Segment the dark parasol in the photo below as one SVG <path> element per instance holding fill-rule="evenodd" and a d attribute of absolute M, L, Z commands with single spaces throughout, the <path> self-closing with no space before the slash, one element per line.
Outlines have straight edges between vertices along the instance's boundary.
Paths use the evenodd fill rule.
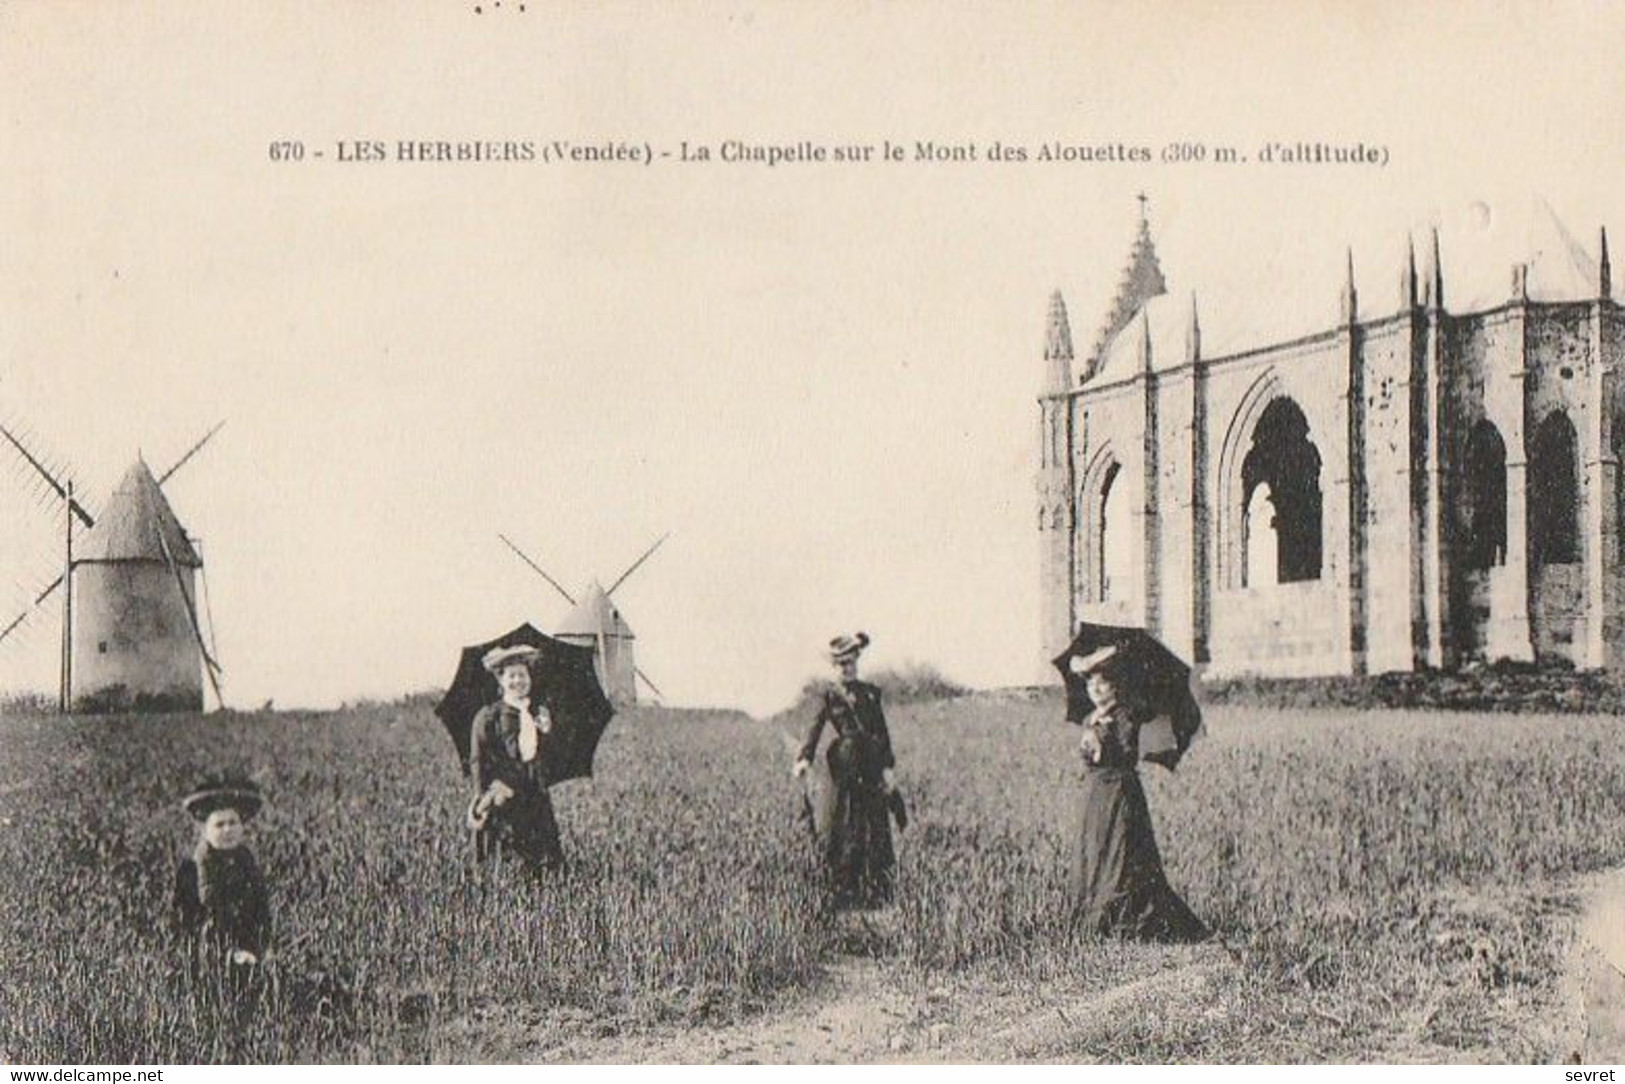
<path fill-rule="evenodd" d="M 1088 695 L 1085 675 L 1074 672 L 1071 662 L 1111 645 L 1118 649 L 1116 663 L 1144 709 L 1153 719 L 1166 720 L 1169 730 L 1165 741 L 1142 741 L 1142 758 L 1173 770 L 1202 726 L 1202 714 L 1192 692 L 1190 667 L 1145 629 L 1084 622 L 1069 647 L 1052 661 L 1062 675 L 1067 694 L 1067 720 L 1079 724 L 1088 719 L 1095 706 Z"/>
<path fill-rule="evenodd" d="M 502 696 L 495 677 L 484 668 L 483 656 L 496 647 L 531 646 L 541 653 L 532 666 L 532 699 L 547 706 L 555 726 L 547 748 L 548 779 L 553 783 L 592 776 L 595 751 L 614 711 L 600 684 L 594 666 L 592 648 L 556 640 L 526 623 L 495 639 L 463 648 L 453 682 L 435 710 L 454 742 L 465 774 L 469 771 L 470 734 L 475 714 Z"/>

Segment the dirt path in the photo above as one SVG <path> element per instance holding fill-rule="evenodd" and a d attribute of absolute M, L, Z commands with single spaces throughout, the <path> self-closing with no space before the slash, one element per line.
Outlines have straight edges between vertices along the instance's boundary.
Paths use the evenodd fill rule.
<path fill-rule="evenodd" d="M 751 1064 L 999 1063 L 1089 1059 L 1091 1049 L 1110 1050 L 1124 1020 L 1139 1018 L 1154 1005 L 1156 1014 L 1222 1026 L 1221 1016 L 1236 1009 L 1222 993 L 1234 962 L 1220 945 L 1169 948 L 1149 973 L 1142 968 L 1113 985 L 1101 986 L 1102 975 L 1035 984 L 968 981 L 926 988 L 883 957 L 841 954 L 831 958 L 807 990 L 759 1015 L 722 1026 L 665 1028 L 629 1034 L 603 1034 L 586 1027 L 526 1049 L 512 1049 L 511 1038 L 484 1054 L 494 1060 L 538 1060 L 552 1063 Z M 1586 906 L 1577 924 L 1564 981 L 1565 1023 L 1557 1024 L 1552 1059 L 1597 1064 L 1625 1063 L 1625 869 L 1599 878 L 1585 890 Z M 1397 1061 L 1474 1061 L 1466 1050 L 1408 1047 L 1392 1054 Z"/>
<path fill-rule="evenodd" d="M 1625 1064 L 1625 869 L 1600 878 L 1590 897 L 1577 931 L 1569 965 L 1572 998 L 1578 1003 L 1579 1033 L 1574 1042 L 1574 1059 L 1586 1064 Z"/>
<path fill-rule="evenodd" d="M 718 1028 L 673 1030 L 639 1035 L 574 1039 L 547 1051 L 545 1060 L 579 1063 L 869 1064 L 891 1062 L 967 1063 L 1044 1060 L 1064 1044 L 1074 1050 L 1097 1028 L 1110 1027 L 1125 1005 L 1154 1000 L 1165 1007 L 1175 1000 L 1201 1004 L 1217 971 L 1232 964 L 1217 946 L 1172 951 L 1165 967 L 1151 975 L 1101 991 L 1052 985 L 1041 988 L 940 987 L 908 991 L 883 961 L 861 956 L 837 956 L 826 966 L 821 980 L 803 997 L 767 1015 Z"/>
<path fill-rule="evenodd" d="M 929 1052 L 929 1060 L 948 1062 L 1040 1062 L 1053 1059 L 1074 1060 L 1097 1044 L 1105 1045 L 1111 1033 L 1142 1010 L 1164 1017 L 1204 1012 L 1215 977 L 1232 964 L 1217 945 L 1202 949 L 1179 951 L 1162 971 L 1104 990 L 1032 991 L 995 998 L 953 1029 L 954 1042 Z"/>
<path fill-rule="evenodd" d="M 885 981 L 881 963 L 871 958 L 845 956 L 834 959 L 806 996 L 768 1015 L 717 1028 L 695 1028 L 604 1039 L 579 1040 L 550 1052 L 547 1059 L 581 1063 L 729 1063 L 744 1064 L 867 1063 L 883 1060 L 891 1053 L 893 1037 L 904 1030 L 914 1017 L 912 1001 Z"/>

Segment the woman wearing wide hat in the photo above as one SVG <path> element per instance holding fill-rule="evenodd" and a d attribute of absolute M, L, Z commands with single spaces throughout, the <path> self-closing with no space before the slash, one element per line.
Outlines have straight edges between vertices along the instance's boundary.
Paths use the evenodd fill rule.
<path fill-rule="evenodd" d="M 496 677 L 502 695 L 474 716 L 470 738 L 470 766 L 476 790 L 468 811 L 468 823 L 474 834 L 477 857 L 483 860 L 507 851 L 533 871 L 561 868 L 565 864 L 560 835 L 549 793 L 548 752 L 554 738 L 552 714 L 546 704 L 533 702 L 531 666 L 540 655 L 536 648 L 523 646 L 493 648 L 482 659 L 485 668 Z"/>
<path fill-rule="evenodd" d="M 870 639 L 864 632 L 836 637 L 829 644 L 829 658 L 839 680 L 823 692 L 815 718 L 792 771 L 798 777 L 803 776 L 813 761 L 826 725 L 835 734 L 826 754 L 832 785 L 824 854 L 838 906 L 863 908 L 883 905 L 892 899 L 895 859 L 889 816 L 902 807 L 893 776 L 895 763 L 878 687 L 857 679 L 858 658 Z"/>
<path fill-rule="evenodd" d="M 1137 765 L 1142 756 L 1142 726 L 1151 719 L 1136 672 L 1119 647 L 1109 645 L 1069 661 L 1072 672 L 1086 681 L 1087 693 L 1094 710 L 1085 718 L 1073 719 L 1084 727 L 1079 746 L 1084 765 L 1076 843 L 1070 871 L 1070 888 L 1077 918 L 1090 931 L 1106 935 L 1173 941 L 1201 940 L 1208 935 L 1203 925 L 1166 879 Z"/>

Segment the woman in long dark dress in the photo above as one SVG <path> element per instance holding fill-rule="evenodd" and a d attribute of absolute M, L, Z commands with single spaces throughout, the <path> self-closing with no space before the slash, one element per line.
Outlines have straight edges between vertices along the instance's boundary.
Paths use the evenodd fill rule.
<path fill-rule="evenodd" d="M 1148 718 L 1133 702 L 1132 673 L 1122 665 L 1115 648 L 1108 647 L 1074 661 L 1074 670 L 1086 675 L 1089 697 L 1095 706 L 1088 719 L 1072 719 L 1084 727 L 1080 747 L 1084 763 L 1082 791 L 1079 806 L 1078 844 L 1073 856 L 1069 885 L 1077 918 L 1087 929 L 1104 935 L 1168 941 L 1204 940 L 1209 931 L 1167 882 L 1138 770 L 1140 727 Z"/>
<path fill-rule="evenodd" d="M 868 635 L 861 633 L 831 640 L 829 657 L 839 676 L 837 683 L 823 694 L 818 711 L 792 771 L 798 777 L 804 775 L 813 760 L 826 725 L 836 734 L 826 753 L 832 784 L 824 858 L 833 886 L 836 906 L 847 908 L 872 908 L 891 902 L 896 864 L 890 822 L 895 792 L 894 759 L 878 687 L 857 678 L 859 653 L 870 643 Z"/>
<path fill-rule="evenodd" d="M 494 648 L 481 661 L 498 680 L 502 698 L 481 709 L 473 719 L 470 741 L 470 763 L 475 783 L 475 794 L 467 818 L 474 833 L 476 856 L 482 862 L 504 851 L 512 853 L 532 872 L 561 868 L 565 858 L 549 793 L 548 752 L 553 722 L 547 705 L 532 703 L 530 665 L 539 654 L 533 647 Z"/>

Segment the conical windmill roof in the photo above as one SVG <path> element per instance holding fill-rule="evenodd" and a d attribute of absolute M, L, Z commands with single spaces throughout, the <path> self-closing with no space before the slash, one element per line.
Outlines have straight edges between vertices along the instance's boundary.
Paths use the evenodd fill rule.
<path fill-rule="evenodd" d="M 597 638 L 600 634 L 610 637 L 634 639 L 634 634 L 599 583 L 594 581 L 573 609 L 555 629 L 554 636 L 576 636 Z"/>
<path fill-rule="evenodd" d="M 138 459 L 125 475 L 101 511 L 94 526 L 75 547 L 75 562 L 92 561 L 102 562 L 136 560 L 165 561 L 164 544 L 176 564 L 197 568 L 203 564 L 146 463 Z"/>

